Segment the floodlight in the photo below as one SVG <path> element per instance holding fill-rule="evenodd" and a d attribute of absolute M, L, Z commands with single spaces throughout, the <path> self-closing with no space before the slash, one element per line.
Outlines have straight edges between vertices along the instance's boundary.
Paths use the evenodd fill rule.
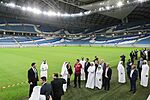
<path fill-rule="evenodd" d="M 71 13 L 71 17 L 74 17 L 76 15 L 72 14 Z"/>
<path fill-rule="evenodd" d="M 59 12 L 57 12 L 57 16 L 60 16 L 62 14 Z"/>
<path fill-rule="evenodd" d="M 79 15 L 82 16 L 83 14 L 83 12 L 80 12 Z"/>
<path fill-rule="evenodd" d="M 42 11 L 43 15 L 48 15 L 48 12 L 44 11 L 43 12 Z"/>
<path fill-rule="evenodd" d="M 86 12 L 83 14 L 87 14 L 87 15 L 91 13 L 91 10 Z"/>
<path fill-rule="evenodd" d="M 103 8 L 99 8 L 99 11 L 103 10 L 101 9 Z"/>
<path fill-rule="evenodd" d="M 131 2 L 128 0 L 127 3 L 128 4 Z"/>
<path fill-rule="evenodd" d="M 15 8 L 17 6 L 13 3 L 7 3 L 9 4 L 5 4 L 9 7 Z"/>
<path fill-rule="evenodd" d="M 66 13 L 62 15 L 66 17 L 71 16 L 70 14 Z"/>
<path fill-rule="evenodd" d="M 123 6 L 123 2 L 119 1 L 117 4 L 118 7 L 122 7 Z"/>
<path fill-rule="evenodd" d="M 143 0 L 136 0 L 141 3 L 145 1 Z"/>
<path fill-rule="evenodd" d="M 109 10 L 110 10 L 110 6 L 106 6 L 106 9 Z"/>
<path fill-rule="evenodd" d="M 21 9 L 25 11 L 26 10 L 28 9 L 25 7 L 21 7 Z"/>
<path fill-rule="evenodd" d="M 42 11 L 36 8 L 33 8 L 32 12 L 36 14 L 41 14 L 42 12 Z"/>
<path fill-rule="evenodd" d="M 50 16 L 54 16 L 56 13 L 52 11 L 49 11 L 48 14 Z"/>
<path fill-rule="evenodd" d="M 30 7 L 27 7 L 26 10 L 32 12 L 34 10 Z"/>

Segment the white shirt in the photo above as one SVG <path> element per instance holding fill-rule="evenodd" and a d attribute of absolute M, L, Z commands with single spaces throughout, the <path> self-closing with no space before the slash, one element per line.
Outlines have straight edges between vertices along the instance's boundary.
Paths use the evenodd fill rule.
<path fill-rule="evenodd" d="M 32 67 L 33 70 L 35 74 L 35 78 L 37 78 L 37 72 L 36 68 L 34 68 Z"/>
<path fill-rule="evenodd" d="M 131 70 L 130 77 L 131 79 L 132 77 L 132 73 L 133 75 L 134 70 Z"/>
<path fill-rule="evenodd" d="M 109 78 L 108 77 L 107 74 L 108 70 L 108 66 L 105 71 L 105 77 Z"/>
<path fill-rule="evenodd" d="M 45 81 L 42 85 L 42 86 L 46 84 L 46 83 Z"/>

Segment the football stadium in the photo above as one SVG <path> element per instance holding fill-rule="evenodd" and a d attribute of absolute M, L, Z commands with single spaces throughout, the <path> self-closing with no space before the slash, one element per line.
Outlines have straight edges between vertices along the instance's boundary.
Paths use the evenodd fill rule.
<path fill-rule="evenodd" d="M 150 100 L 150 76 L 149 72 L 150 58 L 150 0 L 0 0 L 0 100 Z"/>

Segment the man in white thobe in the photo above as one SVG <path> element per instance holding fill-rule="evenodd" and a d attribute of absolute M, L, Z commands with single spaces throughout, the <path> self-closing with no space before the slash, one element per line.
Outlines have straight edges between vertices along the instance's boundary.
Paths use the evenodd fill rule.
<path fill-rule="evenodd" d="M 121 83 L 125 83 L 126 82 L 125 75 L 125 69 L 123 65 L 123 63 L 124 62 L 120 61 L 117 68 L 118 72 L 118 82 Z"/>
<path fill-rule="evenodd" d="M 95 87 L 97 87 L 99 89 L 103 88 L 102 87 L 102 81 L 103 69 L 101 65 L 99 65 L 96 71 L 95 83 Z"/>
<path fill-rule="evenodd" d="M 147 87 L 148 85 L 148 80 L 149 72 L 149 68 L 148 64 L 146 60 L 144 60 L 142 67 L 141 78 L 141 82 L 140 83 L 143 87 Z"/>
<path fill-rule="evenodd" d="M 88 77 L 86 85 L 87 88 L 94 89 L 95 75 L 95 66 L 94 62 L 92 62 L 90 67 L 88 69 Z"/>
<path fill-rule="evenodd" d="M 64 62 L 62 66 L 61 74 L 63 79 L 67 80 L 65 81 L 67 82 L 68 75 L 67 64 L 69 63 L 65 62 Z M 65 84 L 63 84 L 63 89 L 65 93 L 67 89 L 67 83 Z"/>
<path fill-rule="evenodd" d="M 40 77 L 44 77 L 44 75 L 47 79 L 48 66 L 47 62 L 45 61 L 47 60 L 43 60 L 43 61 L 40 67 Z"/>
<path fill-rule="evenodd" d="M 85 62 L 84 58 L 82 58 L 80 62 L 81 66 L 82 64 L 81 73 L 81 80 L 85 80 L 85 74 L 84 69 L 86 60 Z"/>

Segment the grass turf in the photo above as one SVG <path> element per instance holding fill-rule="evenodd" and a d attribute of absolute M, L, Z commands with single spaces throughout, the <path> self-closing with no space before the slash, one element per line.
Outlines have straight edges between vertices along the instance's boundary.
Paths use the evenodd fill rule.
<path fill-rule="evenodd" d="M 111 88 L 109 92 L 107 92 L 103 90 L 99 90 L 95 89 L 95 90 L 86 89 L 83 82 L 82 87 L 81 89 L 77 88 L 69 88 L 68 90 L 63 97 L 63 100 L 136 100 L 146 100 L 146 99 L 150 93 L 150 86 L 147 87 L 149 88 L 144 88 L 139 85 L 139 81 L 136 83 L 138 84 L 136 93 L 134 96 L 133 94 L 128 92 L 129 90 L 129 80 L 126 84 L 122 85 L 121 85 L 117 83 L 117 72 L 116 67 L 120 58 L 120 54 L 125 54 L 128 59 L 129 57 L 129 53 L 130 51 L 136 49 L 134 48 L 121 48 L 115 47 L 117 48 L 109 47 L 41 47 L 37 48 L 1 48 L 0 51 L 0 100 L 25 100 L 25 99 L 28 95 L 28 89 L 29 87 L 27 83 L 26 83 L 16 86 L 8 88 L 2 89 L 2 87 L 4 87 L 18 83 L 18 82 L 27 81 L 27 71 L 30 67 L 31 62 L 36 62 L 38 71 L 42 60 L 45 59 L 48 61 L 49 69 L 49 77 L 48 81 L 50 82 L 52 79 L 51 75 L 55 72 L 60 72 L 61 68 L 62 65 L 64 61 L 68 61 L 71 62 L 72 67 L 73 66 L 76 60 L 76 58 L 87 57 L 91 59 L 89 60 L 93 60 L 95 55 L 97 55 L 100 59 L 104 58 L 106 62 L 109 62 L 112 67 L 113 71 L 113 74 L 111 82 Z M 73 80 L 73 75 L 72 78 Z"/>

